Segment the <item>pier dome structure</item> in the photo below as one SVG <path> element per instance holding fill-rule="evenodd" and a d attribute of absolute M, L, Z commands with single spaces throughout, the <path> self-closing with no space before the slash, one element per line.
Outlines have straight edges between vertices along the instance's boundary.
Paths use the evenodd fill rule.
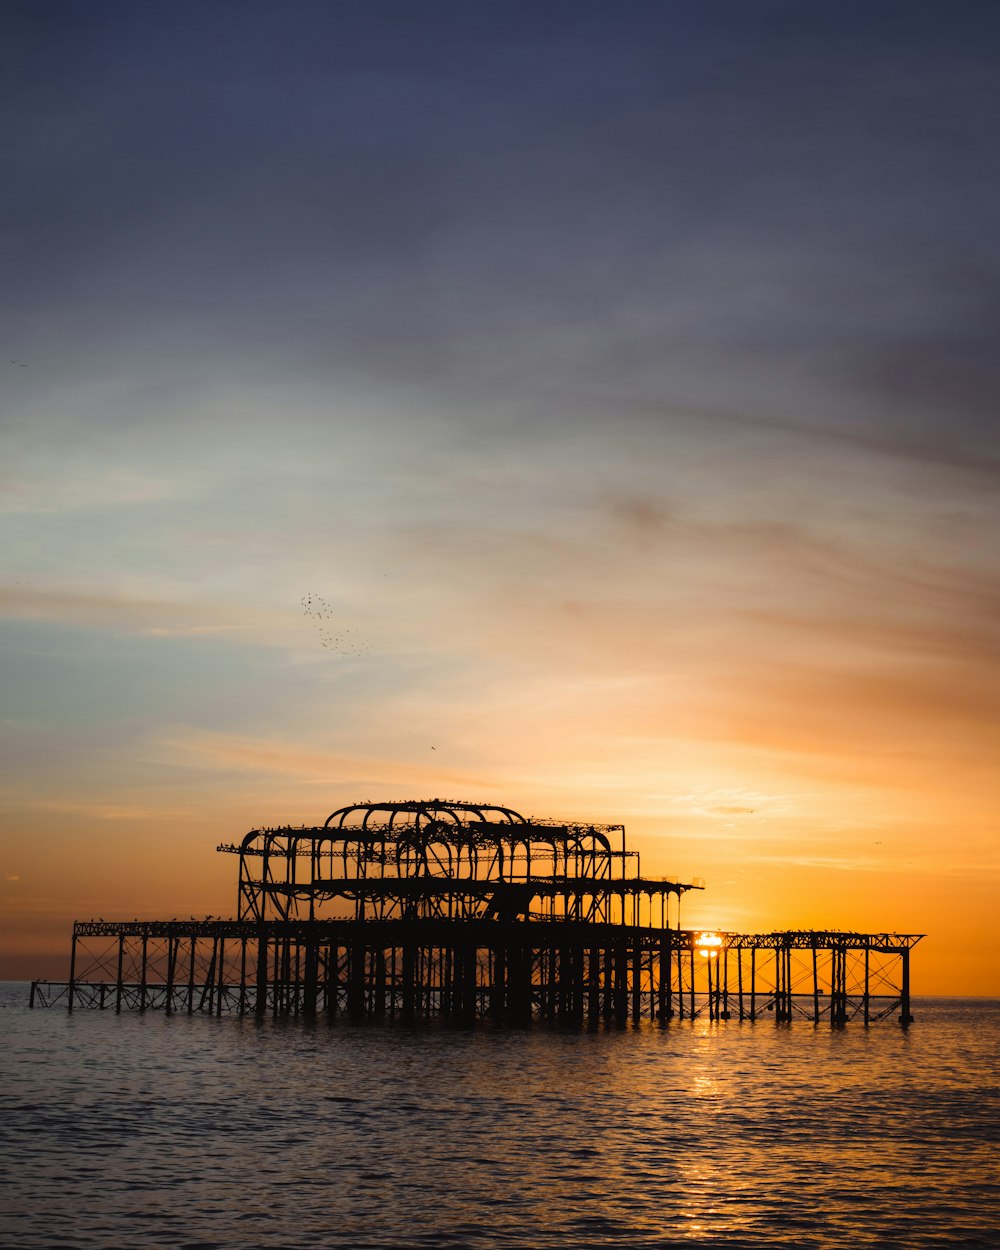
<path fill-rule="evenodd" d="M 530 819 L 507 807 L 450 800 L 436 800 L 351 804 L 332 813 L 321 826 L 250 830 L 239 844 L 223 843 L 218 850 L 239 856 L 238 918 L 245 920 L 309 920 L 350 917 L 356 920 L 439 919 L 466 921 L 492 918 L 554 920 L 678 927 L 681 895 L 703 884 L 641 877 L 638 851 L 628 850 L 622 824 L 570 823 Z"/>

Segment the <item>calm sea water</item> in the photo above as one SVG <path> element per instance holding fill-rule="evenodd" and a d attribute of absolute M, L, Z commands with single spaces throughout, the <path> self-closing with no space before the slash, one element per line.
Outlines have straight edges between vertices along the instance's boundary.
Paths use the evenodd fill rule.
<path fill-rule="evenodd" d="M 4 1173 L 0 1242 L 6 1249 L 139 1247 L 208 1248 L 388 1247 L 877 1246 L 1000 1246 L 1000 1001 L 918 1001 L 912 1028 L 691 1022 L 585 1034 L 319 1024 L 26 1009 L 27 985 L 0 987 L 1 1166 Z"/>

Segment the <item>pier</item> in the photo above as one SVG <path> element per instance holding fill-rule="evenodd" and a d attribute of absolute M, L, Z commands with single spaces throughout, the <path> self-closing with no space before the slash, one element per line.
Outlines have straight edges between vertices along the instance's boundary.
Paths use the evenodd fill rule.
<path fill-rule="evenodd" d="M 33 982 L 30 1005 L 323 1019 L 527 1023 L 537 1018 L 574 1027 L 690 1019 L 869 1024 L 892 1018 L 910 1024 L 910 953 L 922 934 L 787 931 L 749 935 L 682 928 L 681 898 L 702 885 L 641 876 L 638 854 L 627 849 L 623 826 L 530 821 L 508 808 L 434 800 L 346 806 L 320 826 L 253 830 L 238 844 L 223 844 L 218 850 L 239 858 L 238 913 L 235 919 L 75 922 L 67 982 Z"/>

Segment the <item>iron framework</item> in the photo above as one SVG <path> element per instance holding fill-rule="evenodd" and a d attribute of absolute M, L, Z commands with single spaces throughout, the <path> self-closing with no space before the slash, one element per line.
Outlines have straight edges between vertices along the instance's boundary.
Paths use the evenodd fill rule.
<path fill-rule="evenodd" d="M 679 927 L 679 899 L 700 884 L 641 877 L 638 854 L 627 849 L 622 826 L 529 821 L 507 808 L 433 800 L 425 802 L 358 804 L 335 811 L 321 827 L 258 829 L 218 850 L 239 856 L 238 916 L 231 920 L 75 922 L 68 982 L 33 982 L 30 1005 L 317 1017 L 417 1019 L 435 1015 L 468 1023 L 482 1017 L 517 1023 L 537 1017 L 571 1024 L 695 1018 L 827 1022 L 910 1020 L 910 951 L 923 935 L 792 930 L 765 934 L 706 933 Z"/>

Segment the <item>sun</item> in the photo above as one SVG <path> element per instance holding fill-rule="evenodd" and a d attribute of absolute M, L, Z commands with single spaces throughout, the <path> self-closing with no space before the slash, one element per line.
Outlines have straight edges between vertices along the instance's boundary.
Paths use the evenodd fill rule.
<path fill-rule="evenodd" d="M 723 938 L 715 933 L 702 933 L 697 936 L 695 943 L 695 947 L 703 958 L 716 958 L 719 950 L 723 944 Z"/>

